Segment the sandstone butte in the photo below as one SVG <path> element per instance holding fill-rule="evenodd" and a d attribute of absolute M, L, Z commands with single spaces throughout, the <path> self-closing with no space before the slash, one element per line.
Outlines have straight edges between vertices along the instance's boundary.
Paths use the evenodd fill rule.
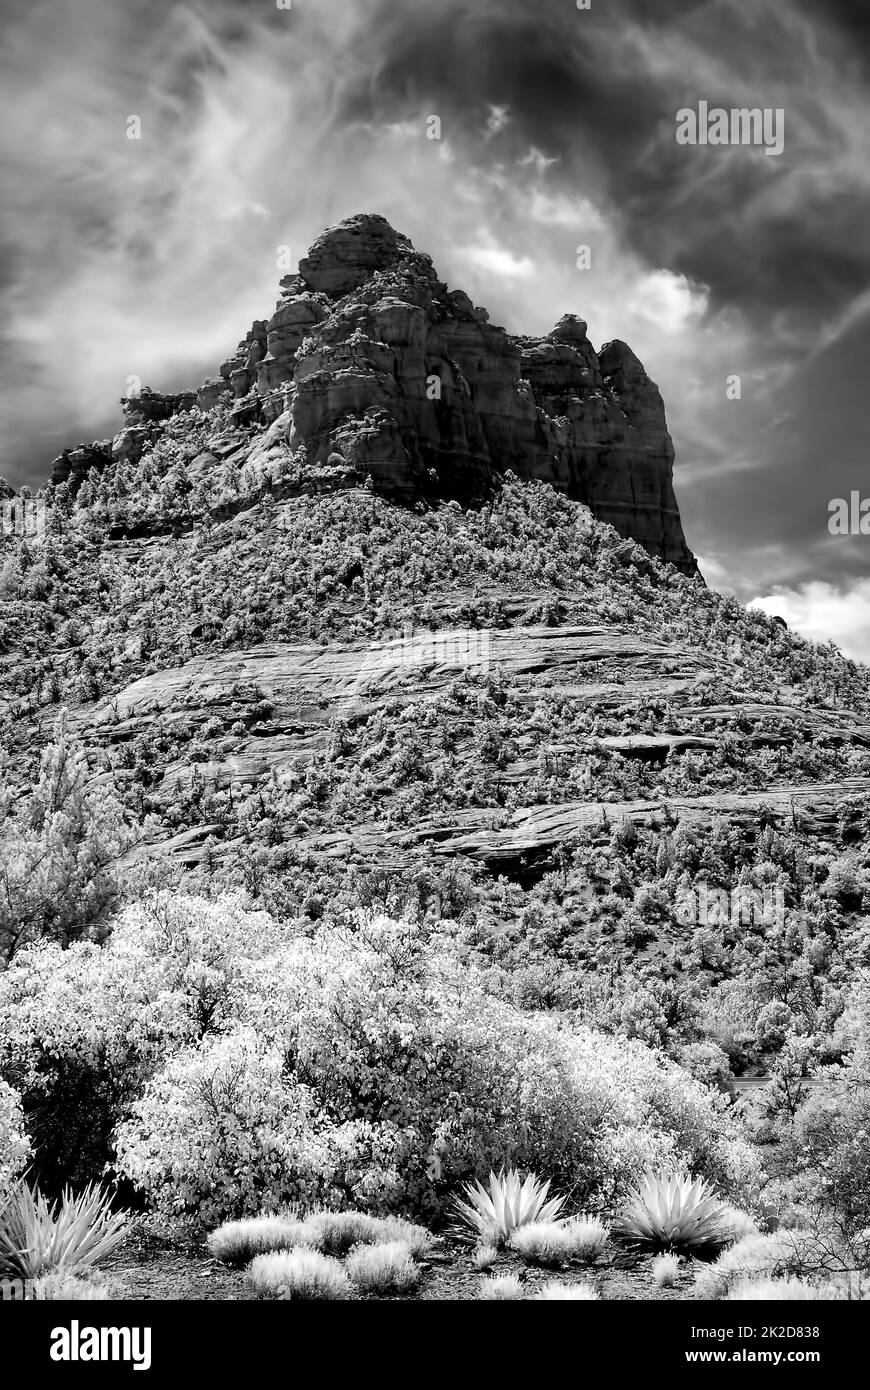
<path fill-rule="evenodd" d="M 481 500 L 506 471 L 549 483 L 654 555 L 693 575 L 698 569 L 684 536 L 672 480 L 674 454 L 661 395 L 630 348 L 617 339 L 594 351 L 583 319 L 568 313 L 545 338 L 515 336 L 489 322 L 487 311 L 438 279 L 430 259 L 379 215 L 352 216 L 319 236 L 295 273 L 282 279 L 280 300 L 271 319 L 256 321 L 233 353 L 198 391 L 166 396 L 147 390 L 125 401 L 126 427 L 114 440 L 111 456 L 136 461 L 158 421 L 195 404 L 207 412 L 229 390 L 240 404 L 235 416 L 241 426 L 280 420 L 290 448 L 304 448 L 308 463 L 347 467 L 350 475 L 369 475 L 378 492 L 400 500 L 451 498 L 467 503 Z M 52 478 L 77 486 L 93 466 L 104 468 L 108 450 L 83 446 L 56 459 Z"/>

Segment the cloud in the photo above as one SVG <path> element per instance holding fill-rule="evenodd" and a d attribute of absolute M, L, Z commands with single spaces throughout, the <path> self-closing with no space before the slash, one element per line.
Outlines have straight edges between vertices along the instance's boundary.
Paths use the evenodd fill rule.
<path fill-rule="evenodd" d="M 832 640 L 849 658 L 870 664 L 870 579 L 861 579 L 846 588 L 820 581 L 812 581 L 796 589 L 776 588 L 770 595 L 754 598 L 748 606 L 760 609 L 769 614 L 781 616 L 798 633 L 821 644 Z"/>

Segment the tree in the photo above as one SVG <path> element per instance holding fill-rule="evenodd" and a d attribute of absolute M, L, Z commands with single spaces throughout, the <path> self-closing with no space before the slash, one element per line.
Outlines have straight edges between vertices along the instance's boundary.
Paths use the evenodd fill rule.
<path fill-rule="evenodd" d="M 39 777 L 25 805 L 16 807 L 8 790 L 0 800 L 0 965 L 4 965 L 27 943 L 46 938 L 65 944 L 93 932 L 118 901 L 120 891 L 113 863 L 133 842 L 134 835 L 112 790 L 88 785 L 88 771 L 84 754 L 70 735 L 65 709 L 55 724 L 53 742 L 43 751 Z"/>

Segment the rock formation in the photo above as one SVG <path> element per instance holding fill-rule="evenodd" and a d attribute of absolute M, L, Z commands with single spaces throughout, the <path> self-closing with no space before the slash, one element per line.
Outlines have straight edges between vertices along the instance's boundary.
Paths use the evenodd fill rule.
<path fill-rule="evenodd" d="M 208 411 L 226 390 L 239 400 L 239 420 L 285 418 L 287 443 L 311 464 L 345 465 L 385 494 L 406 500 L 422 497 L 479 501 L 506 471 L 550 483 L 654 555 L 693 575 L 698 570 L 684 537 L 672 482 L 674 452 L 659 391 L 629 347 L 618 339 L 595 352 L 582 319 L 567 314 L 544 339 L 513 336 L 488 321 L 488 313 L 439 280 L 430 260 L 378 215 L 357 215 L 322 233 L 300 264 L 298 274 L 284 277 L 281 298 L 270 321 L 257 321 L 215 379 L 204 382 L 196 401 Z"/>

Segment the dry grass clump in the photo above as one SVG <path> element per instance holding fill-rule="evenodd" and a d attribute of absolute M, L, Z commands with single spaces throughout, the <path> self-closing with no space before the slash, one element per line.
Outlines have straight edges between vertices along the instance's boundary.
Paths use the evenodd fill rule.
<path fill-rule="evenodd" d="M 359 1290 L 371 1293 L 405 1293 L 416 1287 L 421 1277 L 421 1271 L 414 1261 L 411 1249 L 407 1243 L 398 1240 L 381 1244 L 360 1245 L 354 1248 L 347 1257 L 346 1264 L 347 1273 Z"/>
<path fill-rule="evenodd" d="M 237 1266 L 247 1264 L 258 1255 L 276 1251 L 287 1250 L 306 1244 L 303 1226 L 300 1222 L 275 1216 L 262 1216 L 242 1220 L 225 1222 L 208 1236 L 207 1243 L 211 1255 L 228 1265 Z"/>
<path fill-rule="evenodd" d="M 415 1259 L 421 1259 L 430 1251 L 434 1243 L 434 1237 L 426 1228 L 401 1217 L 387 1217 L 374 1220 L 374 1235 L 368 1238 L 377 1244 L 400 1241 L 406 1245 Z"/>
<path fill-rule="evenodd" d="M 813 1239 L 809 1233 L 797 1231 L 779 1231 L 770 1235 L 750 1235 L 724 1250 L 713 1263 L 701 1267 L 695 1275 L 695 1296 L 699 1299 L 724 1299 L 742 1280 L 755 1278 L 773 1279 L 785 1276 L 801 1276 L 807 1261 L 813 1258 Z"/>
<path fill-rule="evenodd" d="M 590 1301 L 599 1301 L 599 1294 L 589 1283 L 570 1284 L 554 1280 L 543 1285 L 535 1297 L 535 1301 L 569 1300 Z"/>
<path fill-rule="evenodd" d="M 610 1239 L 609 1229 L 597 1217 L 584 1215 L 572 1219 L 565 1223 L 573 1258 L 591 1262 L 602 1254 Z"/>
<path fill-rule="evenodd" d="M 609 1231 L 597 1218 L 582 1217 L 565 1223 L 553 1222 L 532 1223 L 518 1228 L 511 1233 L 510 1247 L 529 1263 L 555 1267 L 574 1259 L 593 1260 L 601 1253 L 608 1241 Z"/>
<path fill-rule="evenodd" d="M 33 1279 L 47 1271 L 60 1268 L 91 1267 L 111 1253 L 126 1236 L 128 1221 L 126 1214 L 111 1211 L 110 1197 L 96 1184 L 91 1184 L 75 1197 L 68 1188 L 55 1203 L 49 1203 L 39 1191 L 32 1192 L 27 1183 L 21 1182 L 13 1190 L 0 1210 L 0 1277 Z"/>
<path fill-rule="evenodd" d="M 655 1285 L 661 1288 L 672 1287 L 678 1278 L 680 1269 L 680 1258 L 672 1253 L 664 1253 L 656 1257 L 652 1262 L 652 1275 Z"/>
<path fill-rule="evenodd" d="M 347 1299 L 353 1290 L 346 1272 L 338 1261 L 309 1248 L 297 1248 L 290 1251 L 262 1254 L 255 1258 L 245 1274 L 257 1298 L 318 1301 Z"/>
<path fill-rule="evenodd" d="M 492 1245 L 485 1245 L 477 1247 L 473 1253 L 472 1260 L 477 1269 L 483 1271 L 490 1269 L 495 1263 L 498 1257 L 498 1249 Z"/>
<path fill-rule="evenodd" d="M 519 1277 L 512 1274 L 491 1277 L 481 1280 L 479 1291 L 479 1298 L 486 1301 L 509 1300 L 518 1300 L 523 1298 L 523 1286 Z"/>
<path fill-rule="evenodd" d="M 737 1242 L 747 1237 L 760 1234 L 758 1226 L 754 1218 L 747 1213 L 729 1204 L 725 1204 L 722 1209 L 720 1220 L 723 1236 L 730 1242 Z"/>
<path fill-rule="evenodd" d="M 353 1212 L 316 1211 L 306 1216 L 300 1227 L 300 1243 L 311 1247 L 326 1255 L 343 1256 L 355 1245 L 372 1241 L 377 1238 L 379 1223 L 377 1219 L 365 1213 Z"/>
<path fill-rule="evenodd" d="M 525 1262 L 547 1266 L 556 1266 L 566 1262 L 570 1258 L 569 1245 L 564 1226 L 554 1223 L 541 1222 L 528 1224 L 513 1231 L 510 1240 L 510 1246 Z"/>
<path fill-rule="evenodd" d="M 732 1288 L 727 1296 L 727 1301 L 774 1301 L 779 1300 L 802 1301 L 835 1300 L 838 1296 L 836 1292 L 824 1285 L 814 1285 L 802 1279 L 786 1279 L 758 1278 L 756 1279 L 743 1279 Z"/>

